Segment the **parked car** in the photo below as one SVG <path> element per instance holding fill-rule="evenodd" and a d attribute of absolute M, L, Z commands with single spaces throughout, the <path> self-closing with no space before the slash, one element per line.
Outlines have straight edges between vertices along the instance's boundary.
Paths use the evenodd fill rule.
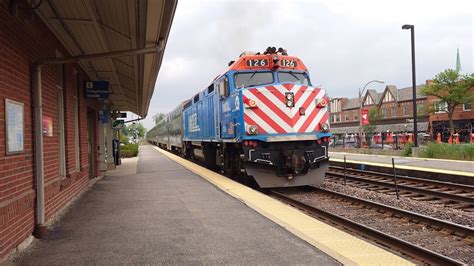
<path fill-rule="evenodd" d="M 354 141 L 346 140 L 344 143 L 343 140 L 336 140 L 335 144 L 334 144 L 330 146 L 337 147 L 353 148 L 357 148 L 357 143 Z"/>
<path fill-rule="evenodd" d="M 382 148 L 382 144 L 374 144 L 376 143 L 372 144 L 368 147 L 371 149 L 376 149 L 391 150 L 393 149 L 391 145 L 387 144 L 384 144 Z"/>

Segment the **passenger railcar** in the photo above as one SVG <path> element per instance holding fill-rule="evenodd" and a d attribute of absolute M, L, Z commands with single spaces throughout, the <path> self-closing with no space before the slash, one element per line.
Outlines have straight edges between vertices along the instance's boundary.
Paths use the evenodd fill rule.
<path fill-rule="evenodd" d="M 229 62 L 229 70 L 217 77 L 206 89 L 199 92 L 167 116 L 168 120 L 149 131 L 157 134 L 157 145 L 176 150 L 188 157 L 202 161 L 208 168 L 214 168 L 231 177 L 251 178 L 261 187 L 282 187 L 321 184 L 328 166 L 328 142 L 330 138 L 326 90 L 312 86 L 308 70 L 299 58 L 287 54 L 285 50 L 270 47 L 263 53 L 244 52 L 236 61 Z M 170 117 L 176 117 L 180 111 L 181 130 L 173 131 L 174 137 L 182 139 L 173 145 L 169 138 L 171 134 Z"/>

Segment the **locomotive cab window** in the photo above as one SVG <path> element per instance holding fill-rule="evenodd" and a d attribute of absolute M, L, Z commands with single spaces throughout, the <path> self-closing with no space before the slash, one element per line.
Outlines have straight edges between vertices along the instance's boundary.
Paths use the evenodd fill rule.
<path fill-rule="evenodd" d="M 272 72 L 258 72 L 253 72 L 236 73 L 234 77 L 235 87 L 238 88 L 242 88 L 255 86 L 273 83 L 274 81 Z"/>
<path fill-rule="evenodd" d="M 293 72 L 289 71 L 291 72 L 278 72 L 278 79 L 280 83 L 289 82 L 290 82 L 303 85 L 309 85 L 309 80 L 308 76 L 304 73 L 297 73 Z"/>

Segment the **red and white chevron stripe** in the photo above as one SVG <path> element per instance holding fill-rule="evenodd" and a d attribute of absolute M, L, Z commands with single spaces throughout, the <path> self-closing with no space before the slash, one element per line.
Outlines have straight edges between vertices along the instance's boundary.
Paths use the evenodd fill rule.
<path fill-rule="evenodd" d="M 243 100 L 246 102 L 252 99 L 257 101 L 258 105 L 254 108 L 244 108 L 244 120 L 246 127 L 250 125 L 257 125 L 259 134 L 276 134 L 299 133 L 308 133 L 320 130 L 320 123 L 324 123 L 328 120 L 327 107 L 321 108 L 317 107 L 317 100 L 325 97 L 325 90 L 304 85 L 289 84 L 275 85 L 252 88 L 242 91 Z M 295 106 L 290 108 L 286 106 L 285 92 L 293 92 Z M 299 111 L 300 107 L 305 107 L 305 114 L 301 115 Z"/>

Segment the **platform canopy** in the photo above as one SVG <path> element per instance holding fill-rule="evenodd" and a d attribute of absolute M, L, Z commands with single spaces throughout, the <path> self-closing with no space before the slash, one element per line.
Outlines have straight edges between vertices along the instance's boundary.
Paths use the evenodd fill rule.
<path fill-rule="evenodd" d="M 155 46 L 159 44 L 161 48 L 160 52 L 141 55 L 117 57 L 90 61 L 81 61 L 80 65 L 93 80 L 109 80 L 111 94 L 108 99 L 114 110 L 123 111 L 130 111 L 142 117 L 146 116 L 158 73 L 161 66 L 163 55 L 177 4 L 177 0 L 83 0 L 79 1 L 69 0 L 46 0 L 41 2 L 36 12 L 63 44 L 72 56 L 76 56 L 130 50 Z"/>

